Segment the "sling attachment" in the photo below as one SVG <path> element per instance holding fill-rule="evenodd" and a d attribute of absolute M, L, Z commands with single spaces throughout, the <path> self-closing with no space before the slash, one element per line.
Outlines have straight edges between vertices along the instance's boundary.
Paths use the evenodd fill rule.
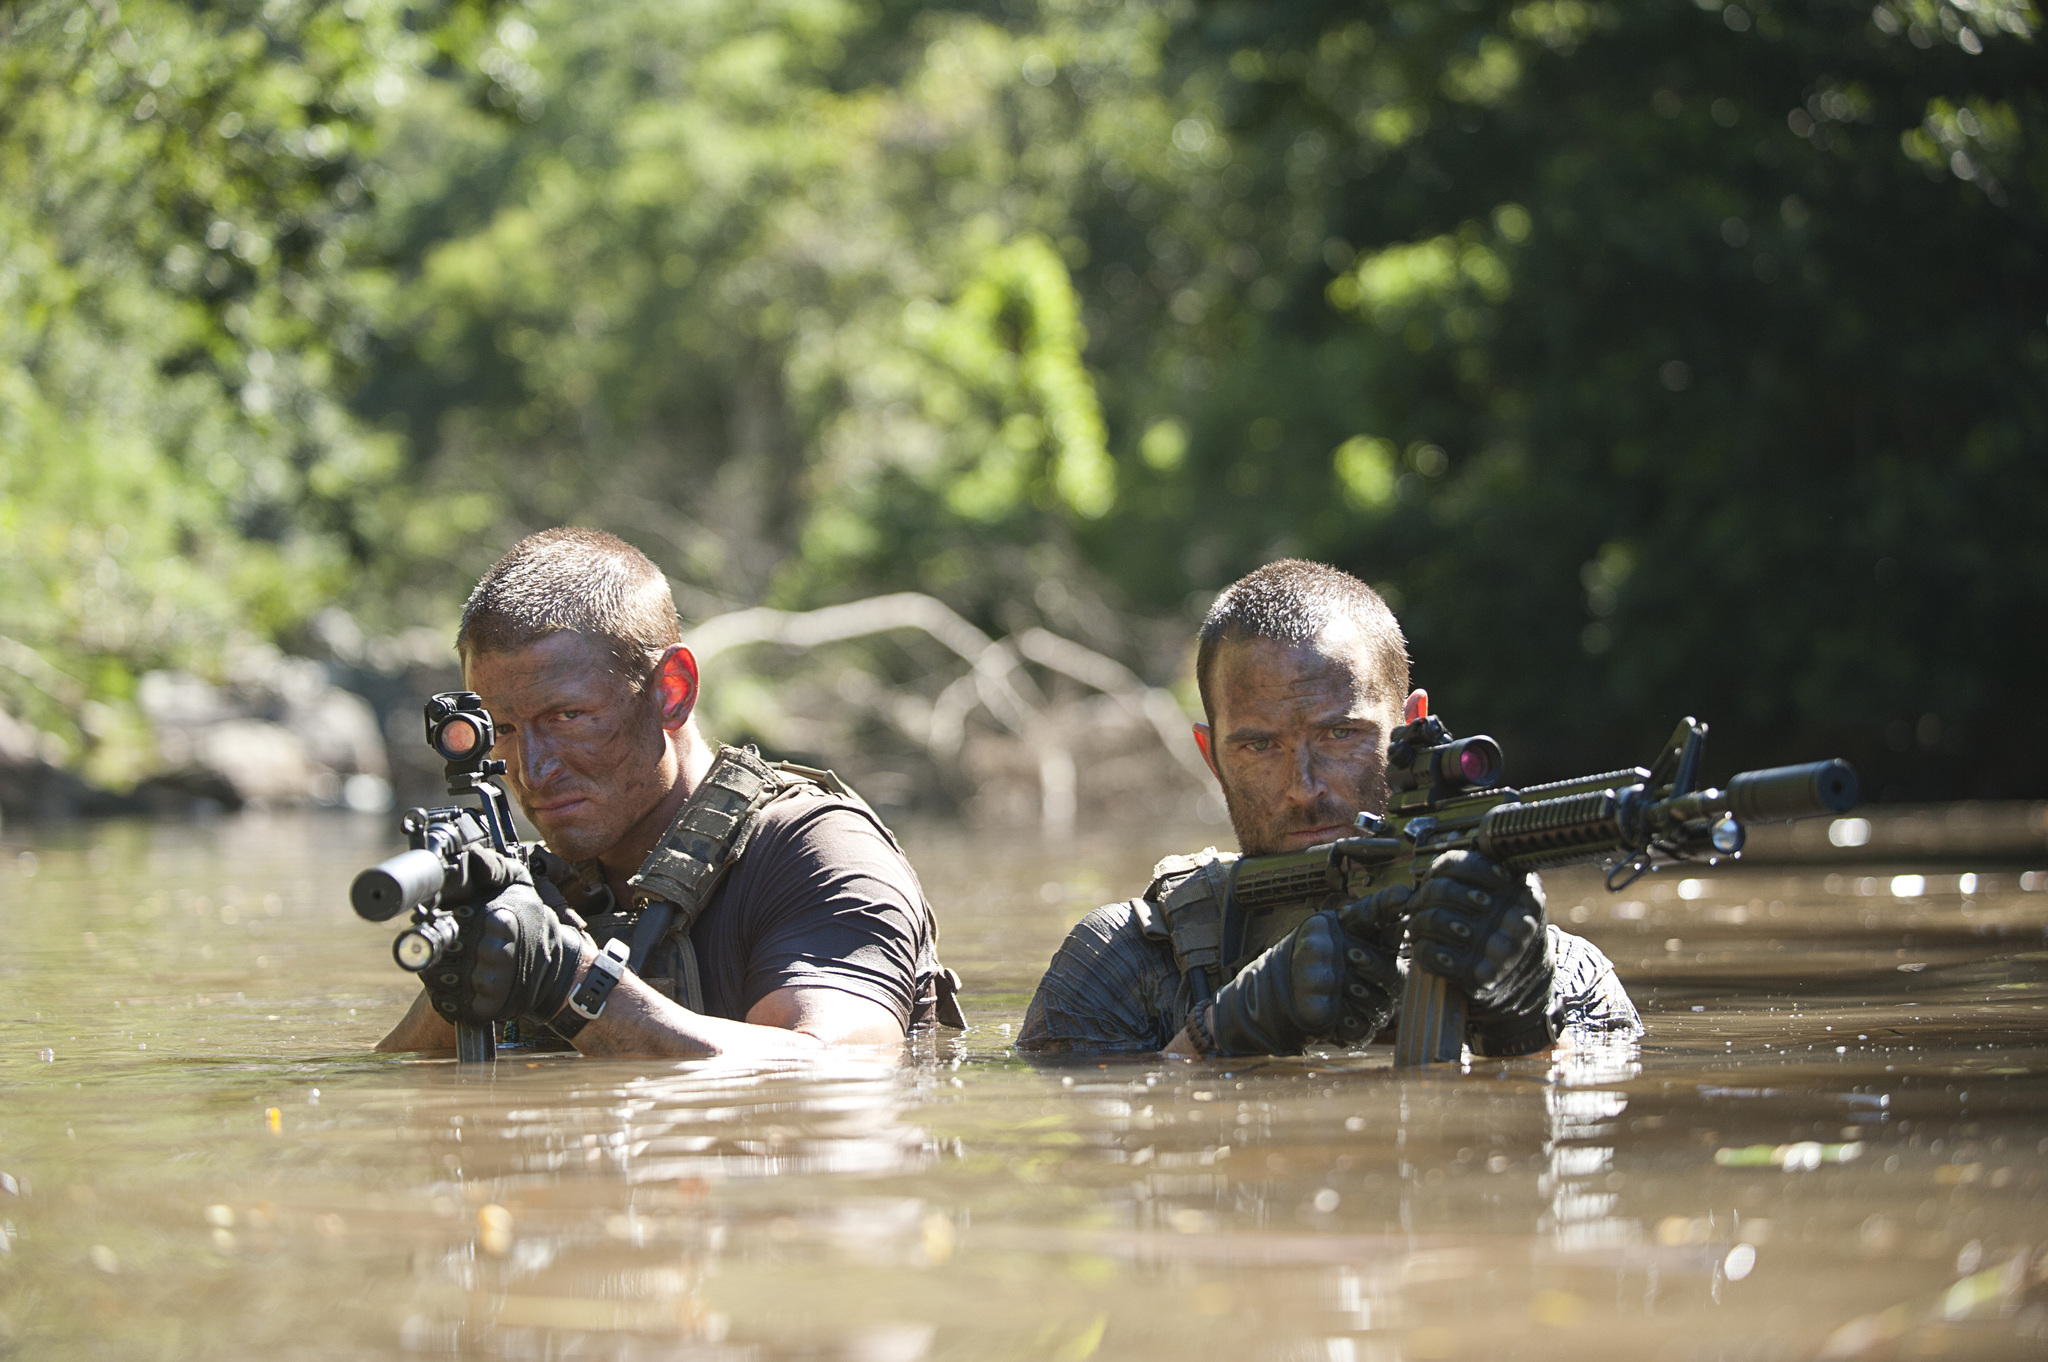
<path fill-rule="evenodd" d="M 814 780 L 809 771 L 785 773 L 763 761 L 753 748 L 721 747 L 710 771 L 629 884 L 638 915 L 633 942 L 633 961 L 637 971 L 664 936 L 672 937 L 678 949 L 681 976 L 673 981 L 675 1000 L 693 1011 L 704 1011 L 702 979 L 690 932 L 712 893 L 744 852 L 759 811 L 786 789 Z"/>
<path fill-rule="evenodd" d="M 645 965 L 653 948 L 667 930 L 674 917 L 674 905 L 663 900 L 646 903 L 638 915 L 633 932 L 628 966 L 637 975 L 643 974 Z"/>

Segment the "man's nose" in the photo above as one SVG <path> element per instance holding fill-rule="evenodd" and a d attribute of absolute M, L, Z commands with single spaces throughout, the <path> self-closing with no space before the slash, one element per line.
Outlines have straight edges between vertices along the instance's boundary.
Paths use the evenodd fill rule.
<path fill-rule="evenodd" d="M 1324 770 L 1324 764 L 1312 744 L 1304 743 L 1294 749 L 1294 778 L 1288 793 L 1291 800 L 1306 805 L 1318 803 L 1329 793 L 1330 785 Z"/>
<path fill-rule="evenodd" d="M 513 739 L 509 775 L 523 787 L 530 790 L 543 786 L 560 768 L 559 758 L 553 753 L 548 744 L 541 741 L 531 731 L 522 729 Z"/>

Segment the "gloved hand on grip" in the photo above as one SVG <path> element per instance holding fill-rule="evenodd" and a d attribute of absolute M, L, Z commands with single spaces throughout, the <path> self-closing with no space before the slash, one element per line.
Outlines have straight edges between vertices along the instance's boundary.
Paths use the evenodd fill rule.
<path fill-rule="evenodd" d="M 1397 958 L 1401 911 L 1411 891 L 1398 885 L 1337 908 L 1314 913 L 1217 992 L 1210 1015 L 1207 1053 L 1224 1056 L 1298 1054 L 1311 1041 L 1334 1039 L 1348 1047 L 1366 1044 L 1393 1014 L 1401 986 Z"/>
<path fill-rule="evenodd" d="M 571 992 L 585 937 L 565 924 L 540 898 L 528 869 L 516 860 L 493 851 L 471 849 L 464 868 L 472 906 L 456 947 L 421 976 L 437 1013 L 450 1022 L 482 1024 L 525 1017 L 551 1022 L 562 1010 Z"/>
<path fill-rule="evenodd" d="M 1451 851 L 1437 858 L 1412 899 L 1409 923 L 1415 964 L 1444 978 L 1468 997 L 1468 1038 L 1476 1053 L 1493 1056 L 1528 1054 L 1554 1043 L 1558 1032 L 1548 1010 L 1554 967 L 1541 890 L 1525 875 L 1510 872 L 1472 851 Z"/>
<path fill-rule="evenodd" d="M 565 918 L 573 924 L 580 920 L 590 920 L 615 910 L 616 905 L 612 895 L 601 883 L 594 885 L 587 881 L 578 867 L 542 845 L 533 843 L 528 850 L 528 864 L 542 899 L 559 912 L 566 908 L 573 916 Z"/>

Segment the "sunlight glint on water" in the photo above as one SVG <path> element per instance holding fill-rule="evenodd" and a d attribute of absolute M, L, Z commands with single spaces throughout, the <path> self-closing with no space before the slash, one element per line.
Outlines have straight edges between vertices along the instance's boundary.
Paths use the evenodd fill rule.
<path fill-rule="evenodd" d="M 1232 1358 L 2039 1356 L 2048 1348 L 2048 1057 L 2048 875 L 1885 864 L 1822 873 L 1745 869 L 1646 882 L 1610 897 L 1588 875 L 1551 877 L 1553 913 L 1612 953 L 1650 1020 L 1647 1041 L 1445 1075 L 1395 1075 L 1383 1051 L 1358 1059 L 1033 1068 L 1007 1049 L 1031 985 L 1069 922 L 1097 902 L 1137 891 L 1154 857 L 1215 838 L 1165 829 L 1062 849 L 925 827 L 905 837 L 942 919 L 946 959 L 968 977 L 972 1033 L 916 1046 L 902 1065 L 848 1057 L 784 1069 L 513 1058 L 487 1076 L 367 1053 L 409 996 L 384 931 L 352 917 L 343 892 L 352 870 L 390 849 L 381 819 L 251 818 L 210 823 L 7 829 L 0 852 L 0 1355 L 297 1357 Z"/>

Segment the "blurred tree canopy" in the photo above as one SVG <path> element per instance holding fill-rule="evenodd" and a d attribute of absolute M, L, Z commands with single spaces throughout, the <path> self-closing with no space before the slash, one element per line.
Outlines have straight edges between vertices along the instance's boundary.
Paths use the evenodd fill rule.
<path fill-rule="evenodd" d="M 614 5 L 106 1 L 15 6 L 0 22 L 0 692 L 116 769 L 127 677 L 170 659 L 197 666 L 239 637 L 292 637 L 334 599 L 378 625 L 448 620 L 464 586 L 521 531 L 569 520 L 622 532 L 669 569 L 687 614 L 758 601 L 796 607 L 915 585 L 994 628 L 1042 622 L 1171 680 L 1206 593 L 1281 553 L 1325 558 L 1379 583 L 1408 625 L 1418 676 L 1456 727 L 1495 731 L 1521 777 L 1640 759 L 1685 711 L 1716 722 L 1716 765 L 1841 753 L 1889 796 L 2048 794 L 2038 693 L 2048 549 L 2034 525 L 2048 499 L 2048 83 L 2031 0 L 1320 3 L 619 0 Z"/>
<path fill-rule="evenodd" d="M 346 588 L 352 560 L 389 536 L 376 500 L 400 465 L 396 444 L 349 412 L 349 395 L 379 317 L 378 275 L 350 264 L 368 207 L 364 179 L 377 109 L 403 97 L 406 72 L 437 61 L 430 15 L 348 6 L 26 3 L 0 14 L 0 694 L 55 736 L 101 780 L 130 781 L 148 757 L 131 701 L 135 674 L 146 665 L 216 663 L 225 646 L 289 629 Z"/>

